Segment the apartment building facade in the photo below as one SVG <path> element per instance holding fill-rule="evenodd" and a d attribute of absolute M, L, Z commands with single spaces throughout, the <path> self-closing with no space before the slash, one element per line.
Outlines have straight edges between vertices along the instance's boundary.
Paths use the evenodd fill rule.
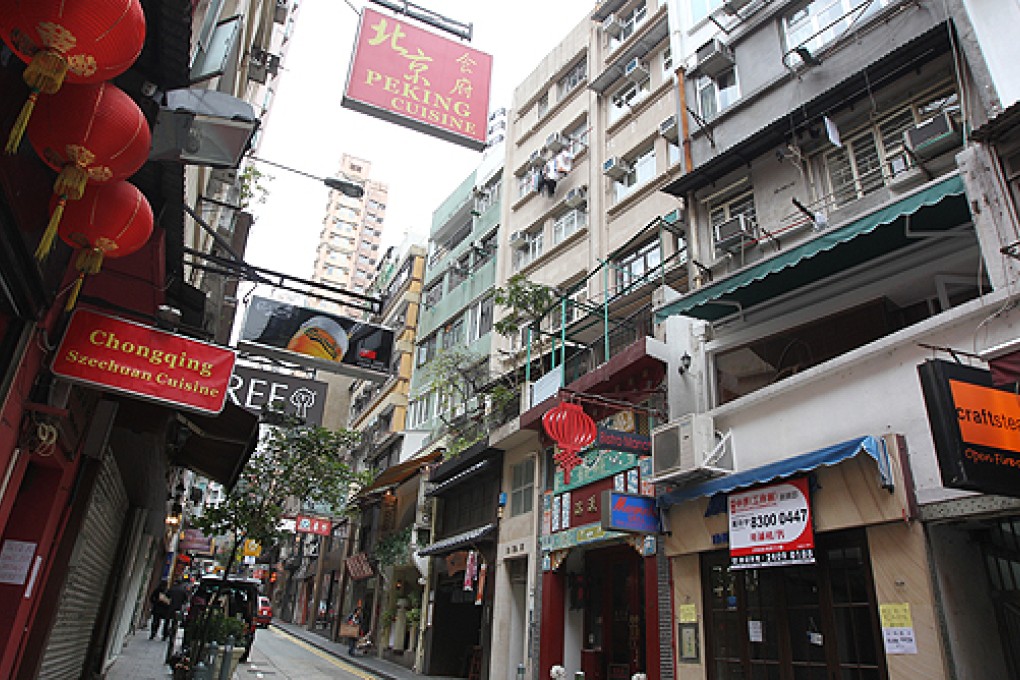
<path fill-rule="evenodd" d="M 962 442 L 974 442 L 946 386 L 994 400 L 1015 393 L 995 389 L 987 367 L 1018 338 L 1011 287 L 1016 279 L 1016 192 L 1009 158 L 1017 140 L 1005 132 L 1018 81 L 999 66 L 1015 49 L 990 24 L 1016 20 L 1016 8 L 967 2 L 821 1 L 676 3 L 671 45 L 677 57 L 683 170 L 664 190 L 684 202 L 690 287 L 685 291 L 659 291 L 655 319 L 690 364 L 669 394 L 671 422 L 653 433 L 653 464 L 659 503 L 671 532 L 665 538 L 672 582 L 675 669 L 681 677 L 1009 677 L 1017 672 L 1011 610 L 1017 503 L 1008 487 L 984 484 L 951 456 Z M 962 444 L 978 460 L 981 444 Z M 984 467 L 998 477 L 1010 466 Z"/>

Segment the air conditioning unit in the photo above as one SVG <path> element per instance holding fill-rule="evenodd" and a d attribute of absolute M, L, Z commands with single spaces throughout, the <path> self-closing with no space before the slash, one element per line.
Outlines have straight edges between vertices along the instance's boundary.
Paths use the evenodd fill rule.
<path fill-rule="evenodd" d="M 722 7 L 729 14 L 736 15 L 740 9 L 750 4 L 754 0 L 724 0 Z"/>
<path fill-rule="evenodd" d="M 733 458 L 723 446 L 718 447 L 727 455 L 715 456 L 717 447 L 712 416 L 704 414 L 692 413 L 652 430 L 652 481 L 687 482 L 720 476 L 734 472 Z"/>
<path fill-rule="evenodd" d="M 526 231 L 520 230 L 522 231 L 516 231 L 511 233 L 509 239 L 509 243 L 513 246 L 521 245 L 525 243 L 529 240 L 528 235 Z"/>
<path fill-rule="evenodd" d="M 553 153 L 557 153 L 565 148 L 569 145 L 569 141 L 566 136 L 558 132 L 554 132 L 548 136 L 545 143 L 545 147 Z"/>
<path fill-rule="evenodd" d="M 542 167 L 545 163 L 545 159 L 541 149 L 536 149 L 530 154 L 528 161 L 528 167 L 531 168 Z"/>
<path fill-rule="evenodd" d="M 564 202 L 567 207 L 574 208 L 578 208 L 584 206 L 586 203 L 586 198 L 587 186 L 580 186 L 569 190 L 565 197 Z"/>
<path fill-rule="evenodd" d="M 728 250 L 742 247 L 756 239 L 756 232 L 752 223 L 743 215 L 738 215 L 715 226 L 713 234 L 716 250 Z"/>
<path fill-rule="evenodd" d="M 603 174 L 613 179 L 622 179 L 632 168 L 628 162 L 615 156 L 606 160 L 603 164 Z"/>
<path fill-rule="evenodd" d="M 904 144 L 918 160 L 928 160 L 960 146 L 962 142 L 962 134 L 955 121 L 948 113 L 940 113 L 934 117 L 914 127 L 904 131 Z"/>
<path fill-rule="evenodd" d="M 603 21 L 603 30 L 609 35 L 614 38 L 618 38 L 622 35 L 623 29 L 623 25 L 619 18 L 616 14 L 612 14 Z"/>
<path fill-rule="evenodd" d="M 648 67 L 637 56 L 625 64 L 624 75 L 628 80 L 637 83 L 643 82 L 649 78 L 649 74 Z"/>
<path fill-rule="evenodd" d="M 673 141 L 677 141 L 678 137 L 677 126 L 677 117 L 675 114 L 668 117 L 661 122 L 659 126 L 659 135 Z"/>
<path fill-rule="evenodd" d="M 715 78 L 733 66 L 735 62 L 733 53 L 730 47 L 716 37 L 697 50 L 696 55 L 696 69 L 697 73 L 711 78 Z"/>

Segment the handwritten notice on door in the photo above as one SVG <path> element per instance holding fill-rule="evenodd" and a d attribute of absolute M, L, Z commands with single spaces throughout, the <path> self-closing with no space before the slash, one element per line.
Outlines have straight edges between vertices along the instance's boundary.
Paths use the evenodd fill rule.
<path fill-rule="evenodd" d="M 24 585 L 28 572 L 37 544 L 32 542 L 13 540 L 6 540 L 0 550 L 0 584 Z"/>
<path fill-rule="evenodd" d="M 886 654 L 918 654 L 915 635 L 909 603 L 886 603 L 879 606 L 881 623 Z"/>

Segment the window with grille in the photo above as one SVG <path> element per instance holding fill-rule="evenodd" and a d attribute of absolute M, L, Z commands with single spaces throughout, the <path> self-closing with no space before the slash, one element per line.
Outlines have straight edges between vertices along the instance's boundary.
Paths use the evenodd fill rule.
<path fill-rule="evenodd" d="M 614 190 L 617 202 L 628 195 L 637 187 L 654 178 L 655 174 L 655 157 L 654 148 L 649 148 L 636 157 L 631 163 L 631 169 L 621 179 L 614 181 Z"/>
<path fill-rule="evenodd" d="M 627 83 L 611 97 L 609 105 L 608 115 L 610 124 L 620 119 L 649 94 L 650 90 L 650 80 L 646 78 L 638 83 Z"/>
<path fill-rule="evenodd" d="M 660 241 L 656 238 L 641 246 L 634 251 L 618 259 L 615 268 L 618 293 L 624 292 L 632 286 L 637 285 L 647 280 L 648 276 L 662 264 L 662 250 Z"/>
<path fill-rule="evenodd" d="M 511 485 L 510 512 L 511 517 L 531 512 L 533 508 L 535 465 L 533 457 L 523 462 L 512 466 L 511 471 L 512 481 Z"/>
<path fill-rule="evenodd" d="M 561 243 L 586 225 L 586 212 L 579 209 L 574 209 L 564 214 L 555 220 L 553 226 L 553 246 Z"/>
<path fill-rule="evenodd" d="M 811 54 L 816 54 L 827 45 L 839 39 L 869 16 L 899 0 L 813 0 L 785 17 L 783 24 L 785 41 L 788 51 L 800 47 L 806 47 Z M 792 53 L 787 59 L 790 66 L 795 66 L 801 63 L 800 57 Z"/>
<path fill-rule="evenodd" d="M 609 46 L 610 50 L 614 50 L 623 42 L 627 40 L 644 21 L 647 17 L 647 9 L 643 0 L 638 5 L 631 10 L 618 16 L 622 29 L 621 34 L 617 37 L 610 37 L 610 42 Z"/>
<path fill-rule="evenodd" d="M 746 191 L 722 200 L 710 204 L 708 209 L 710 225 L 713 229 L 720 224 L 738 216 L 743 215 L 750 226 L 757 225 L 756 209 L 752 189 L 747 189 Z"/>
<path fill-rule="evenodd" d="M 739 99 L 739 88 L 735 68 L 730 68 L 713 78 L 706 76 L 699 78 L 696 85 L 699 108 L 702 118 L 706 120 L 712 119 Z"/>
<path fill-rule="evenodd" d="M 540 231 L 535 233 L 529 233 L 524 244 L 514 248 L 513 253 L 513 267 L 516 272 L 525 267 L 542 255 L 543 249 L 543 235 Z"/>
<path fill-rule="evenodd" d="M 580 61 L 568 70 L 568 71 L 557 83 L 557 102 L 563 99 L 579 85 L 585 81 L 587 77 L 587 62 L 586 58 Z"/>

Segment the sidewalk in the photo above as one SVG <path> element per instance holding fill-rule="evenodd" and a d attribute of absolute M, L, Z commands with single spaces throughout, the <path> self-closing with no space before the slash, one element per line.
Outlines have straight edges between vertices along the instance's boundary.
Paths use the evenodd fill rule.
<path fill-rule="evenodd" d="M 164 663 L 168 644 L 158 636 L 150 641 L 148 629 L 140 629 L 126 637 L 125 646 L 110 668 L 105 676 L 105 680 L 164 680 L 172 677 L 171 668 Z"/>

